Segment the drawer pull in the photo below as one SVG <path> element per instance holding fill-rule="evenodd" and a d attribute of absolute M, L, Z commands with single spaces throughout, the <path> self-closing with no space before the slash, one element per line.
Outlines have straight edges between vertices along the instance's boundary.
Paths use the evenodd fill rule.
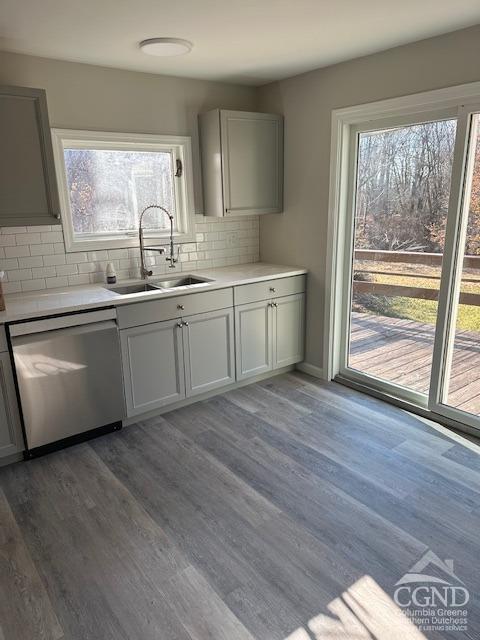
<path fill-rule="evenodd" d="M 178 304 L 177 307 L 177 309 L 182 310 L 186 309 L 184 308 L 186 307 L 182 304 Z"/>
<path fill-rule="evenodd" d="M 270 292 L 274 293 L 276 292 L 276 288 L 274 287 L 270 287 Z"/>
<path fill-rule="evenodd" d="M 177 325 L 177 327 L 181 328 L 183 327 L 183 323 L 182 322 L 178 322 Z"/>
<path fill-rule="evenodd" d="M 188 322 L 184 322 L 183 325 L 187 327 L 189 326 L 189 323 Z"/>

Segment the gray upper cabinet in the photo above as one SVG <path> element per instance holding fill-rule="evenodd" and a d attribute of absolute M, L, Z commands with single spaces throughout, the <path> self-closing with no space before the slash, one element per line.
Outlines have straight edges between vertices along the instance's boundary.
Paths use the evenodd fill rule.
<path fill-rule="evenodd" d="M 199 115 L 205 215 L 219 217 L 283 212 L 283 116 L 272 114 L 225 110 L 218 109 Z"/>
<path fill-rule="evenodd" d="M 59 205 L 45 92 L 43 90 L 19 87 L 0 87 L 0 226 L 5 226 L 53 224 L 59 213 Z"/>

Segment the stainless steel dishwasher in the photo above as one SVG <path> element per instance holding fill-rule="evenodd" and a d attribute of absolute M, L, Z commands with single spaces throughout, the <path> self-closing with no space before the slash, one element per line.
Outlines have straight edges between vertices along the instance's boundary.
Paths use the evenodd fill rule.
<path fill-rule="evenodd" d="M 107 309 L 88 312 L 78 313 L 10 324 L 9 330 L 15 366 L 16 377 L 27 449 L 26 457 L 32 457 L 86 438 L 97 433 L 120 428 L 122 419 L 125 415 L 120 349 L 115 310 Z"/>

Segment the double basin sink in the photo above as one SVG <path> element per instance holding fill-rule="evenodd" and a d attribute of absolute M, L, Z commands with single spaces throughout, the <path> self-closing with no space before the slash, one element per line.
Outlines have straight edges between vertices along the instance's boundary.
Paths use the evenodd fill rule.
<path fill-rule="evenodd" d="M 127 295 L 137 293 L 153 291 L 158 291 L 175 288 L 191 286 L 205 284 L 213 281 L 211 280 L 190 275 L 186 275 L 175 278 L 171 278 L 167 280 L 161 280 L 153 282 L 146 282 L 108 287 L 108 289 L 120 295 Z"/>

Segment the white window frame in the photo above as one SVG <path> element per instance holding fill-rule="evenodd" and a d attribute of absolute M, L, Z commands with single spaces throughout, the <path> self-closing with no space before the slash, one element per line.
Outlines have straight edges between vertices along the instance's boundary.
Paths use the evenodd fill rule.
<path fill-rule="evenodd" d="M 458 227 L 463 205 L 464 174 L 469 136 L 468 126 L 471 112 L 480 110 L 480 81 L 469 84 L 451 87 L 332 111 L 331 151 L 326 279 L 323 378 L 330 380 L 346 371 L 344 342 L 346 338 L 343 311 L 346 301 L 350 299 L 350 285 L 345 276 L 346 265 L 350 264 L 351 238 L 352 181 L 354 161 L 353 152 L 356 129 L 368 121 L 373 131 L 377 125 L 382 126 L 391 118 L 397 124 L 401 118 L 422 120 L 422 116 L 435 112 L 456 113 L 458 120 L 452 175 L 452 185 L 447 223 L 448 229 L 444 255 L 449 268 L 443 270 L 439 294 L 439 319 L 437 323 L 429 402 L 420 403 L 416 392 L 398 393 L 390 390 L 388 383 L 380 379 L 376 385 L 372 377 L 367 387 L 362 384 L 362 376 L 348 371 L 348 381 L 369 390 L 373 394 L 425 415 L 452 424 L 459 429 L 478 434 L 480 427 L 480 418 L 441 403 L 439 393 L 445 373 L 442 368 L 447 351 L 450 330 L 448 306 L 451 301 L 454 274 L 456 270 L 452 260 L 459 235 Z"/>
<path fill-rule="evenodd" d="M 192 155 L 191 138 L 187 136 L 177 136 L 62 129 L 54 128 L 52 132 L 53 147 L 57 181 L 59 192 L 61 216 L 65 241 L 66 252 L 71 252 L 134 247 L 138 246 L 138 233 L 133 231 L 116 234 L 85 234 L 82 240 L 74 233 L 64 156 L 64 148 L 79 149 L 112 150 L 167 151 L 172 152 L 174 167 L 178 158 L 182 164 L 182 176 L 174 179 L 174 187 L 178 230 L 174 232 L 175 242 L 180 243 L 195 242 L 195 218 Z M 145 229 L 145 238 L 153 241 L 157 244 L 169 238 L 169 230 L 151 230 Z"/>

